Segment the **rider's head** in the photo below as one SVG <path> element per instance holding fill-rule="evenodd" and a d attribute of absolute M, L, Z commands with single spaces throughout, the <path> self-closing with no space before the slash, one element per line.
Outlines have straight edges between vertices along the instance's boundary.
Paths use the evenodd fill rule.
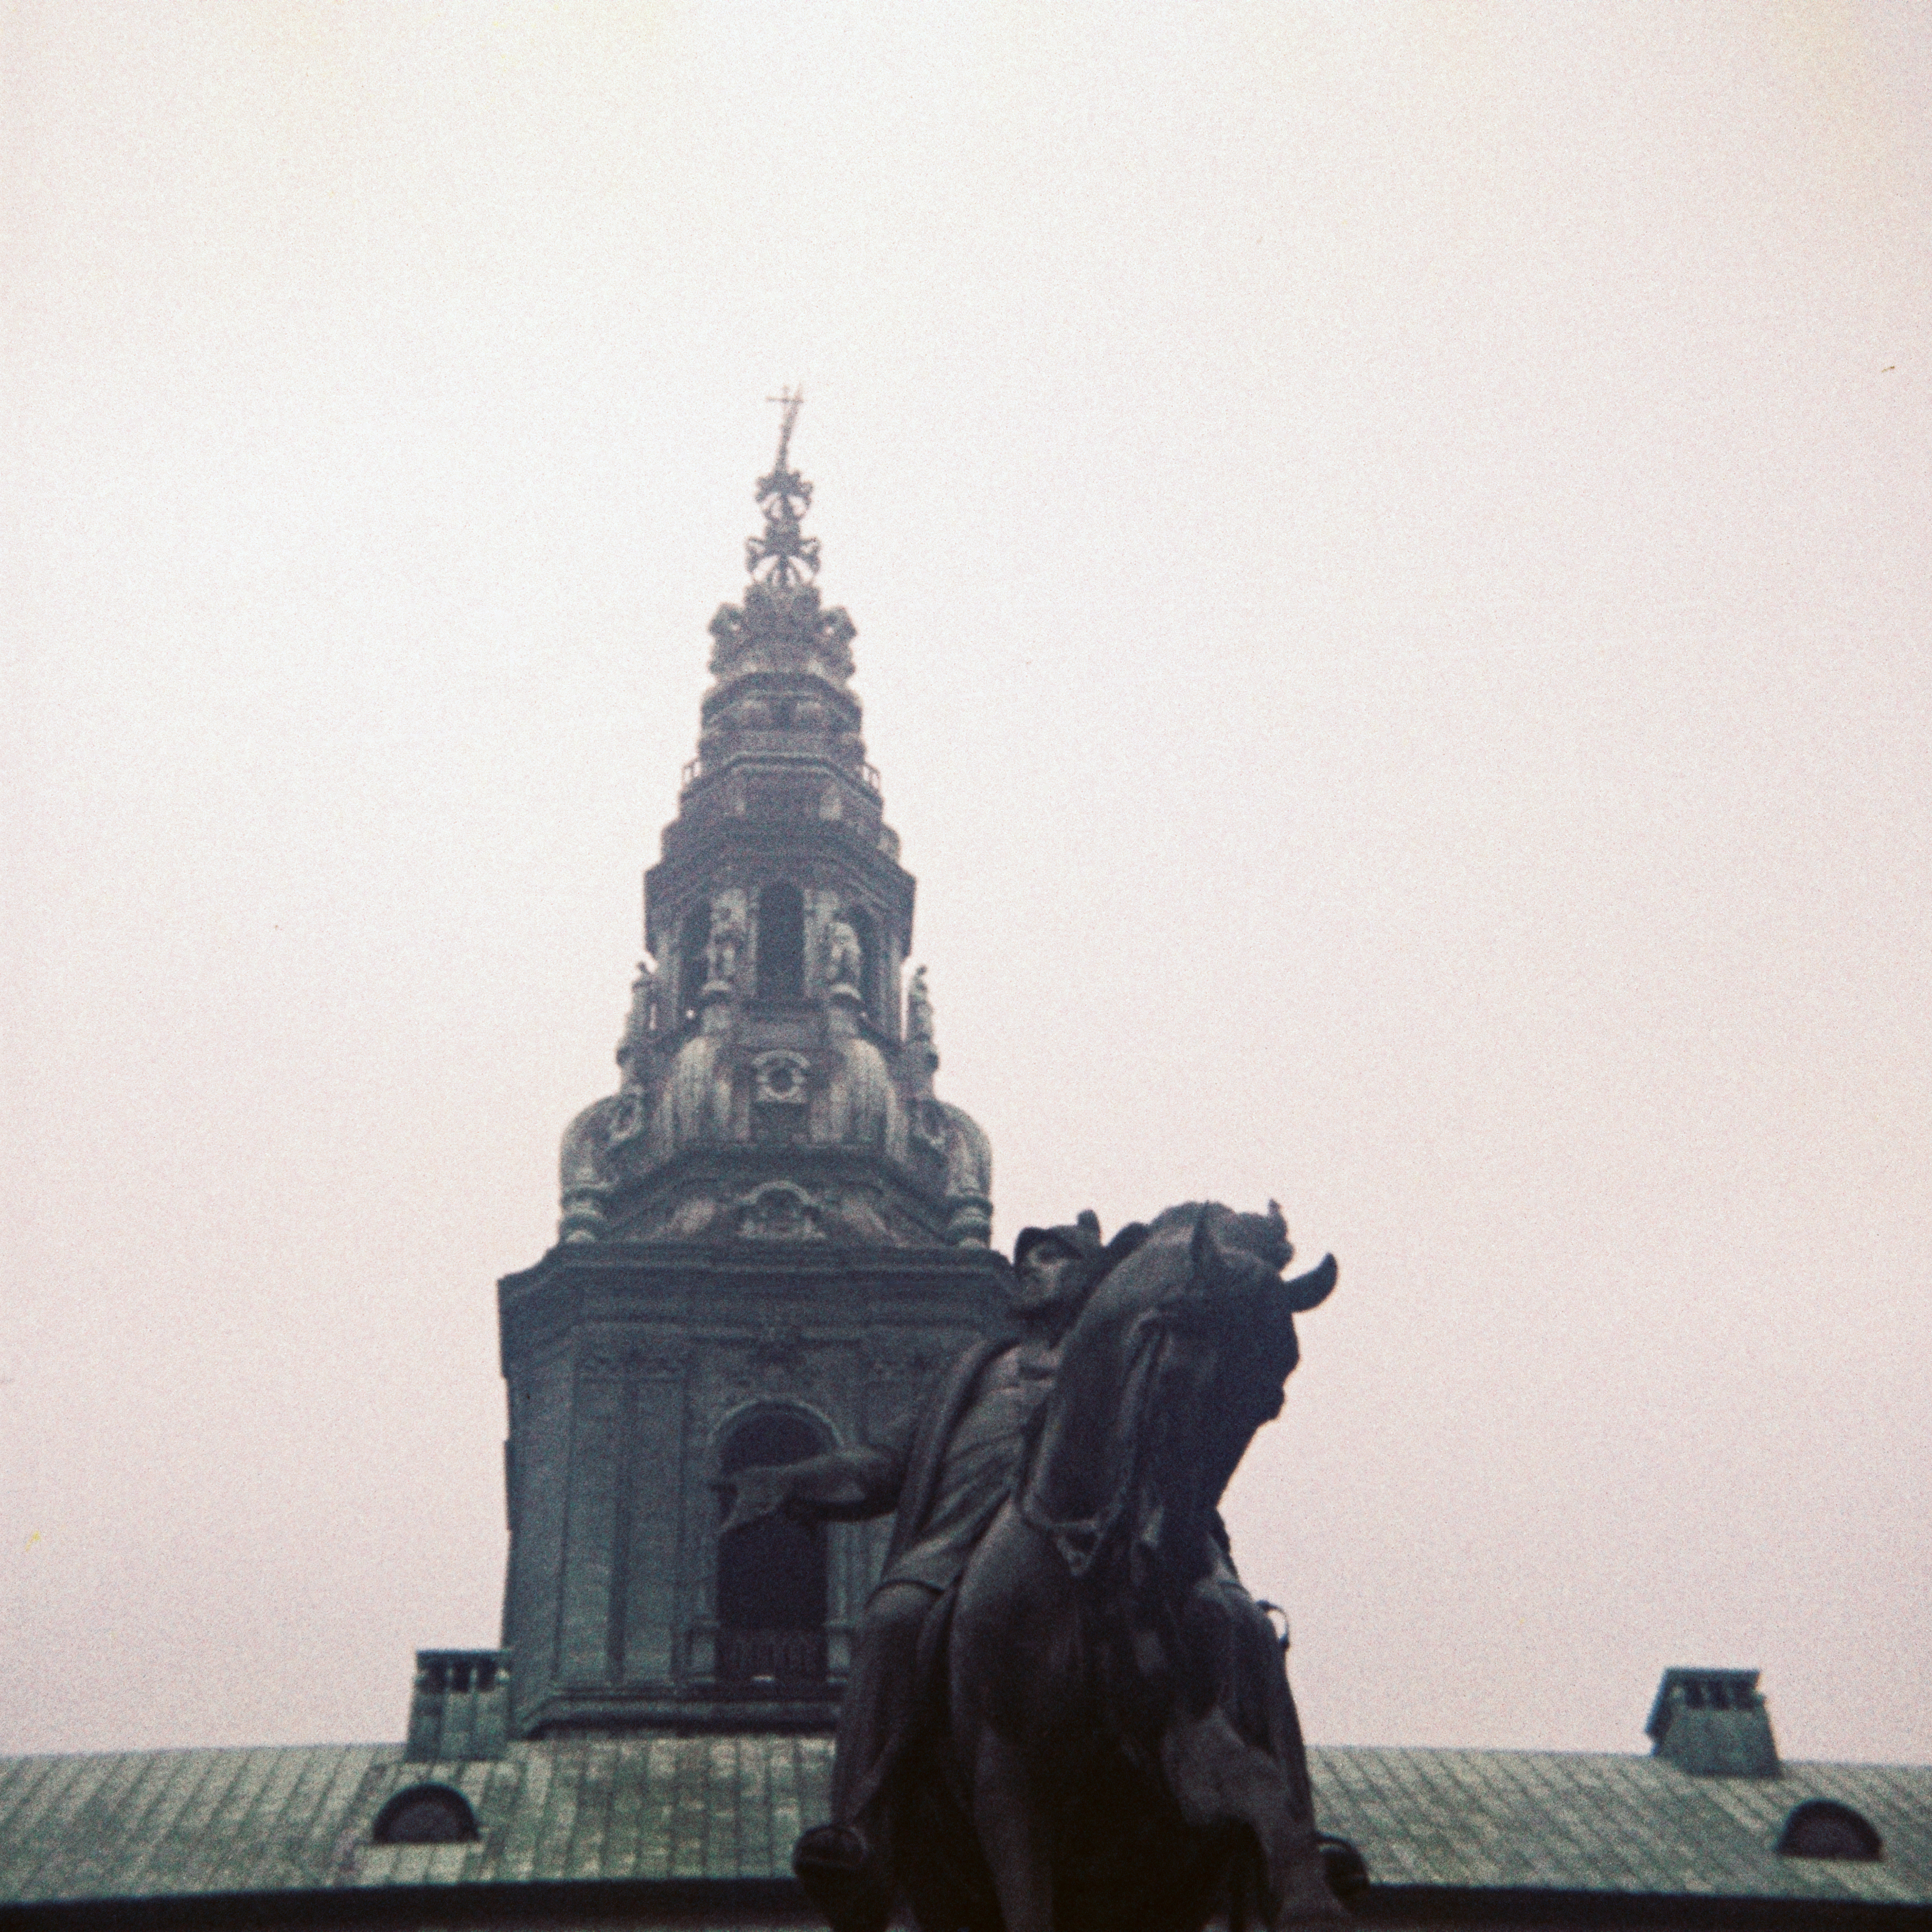
<path fill-rule="evenodd" d="M 1021 1232 L 1014 1250 L 1015 1282 L 1010 1299 L 1013 1312 L 1024 1320 L 1069 1319 L 1077 1312 L 1103 1270 L 1107 1252 L 1101 1239 L 1099 1220 L 1091 1210 L 1083 1210 L 1075 1222 L 1046 1228 L 1030 1227 Z"/>

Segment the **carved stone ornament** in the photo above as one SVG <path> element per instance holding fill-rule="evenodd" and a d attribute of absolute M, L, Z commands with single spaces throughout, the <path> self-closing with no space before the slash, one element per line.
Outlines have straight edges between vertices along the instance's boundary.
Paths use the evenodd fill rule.
<path fill-rule="evenodd" d="M 754 1100 L 757 1102 L 803 1106 L 808 1102 L 811 1062 L 807 1055 L 784 1049 L 772 1049 L 755 1055 L 752 1062 Z"/>
<path fill-rule="evenodd" d="M 868 1379 L 922 1384 L 928 1381 L 939 1365 L 938 1356 L 932 1348 L 916 1343 L 874 1344 L 866 1350 L 866 1363 Z"/>
<path fill-rule="evenodd" d="M 916 1103 L 912 1111 L 908 1134 L 913 1143 L 943 1162 L 947 1156 L 950 1125 L 940 1102 L 923 1098 Z"/>
<path fill-rule="evenodd" d="M 908 992 L 906 1034 L 908 1042 L 922 1041 L 931 1043 L 934 1037 L 934 1016 L 927 983 L 927 968 L 922 964 L 916 968 Z"/>
<path fill-rule="evenodd" d="M 632 986 L 631 1004 L 616 1054 L 619 1064 L 626 1067 L 646 1043 L 655 1022 L 656 979 L 649 961 L 640 960 Z"/>
<path fill-rule="evenodd" d="M 660 1340 L 646 1342 L 600 1343 L 592 1346 L 578 1358 L 578 1373 L 581 1381 L 605 1383 L 635 1378 L 658 1381 L 680 1379 L 688 1364 L 692 1352 L 689 1342 Z"/>
<path fill-rule="evenodd" d="M 842 686 L 854 672 L 854 662 L 850 646 L 857 629 L 844 608 L 822 608 L 818 588 L 808 583 L 782 587 L 755 580 L 747 585 L 743 606 L 722 604 L 708 627 L 714 641 L 710 668 L 721 682 L 752 669 L 816 669 Z"/>
<path fill-rule="evenodd" d="M 834 914 L 826 927 L 826 954 L 825 980 L 829 988 L 846 988 L 858 990 L 862 971 L 862 952 L 854 928 L 839 914 Z"/>
<path fill-rule="evenodd" d="M 644 1094 L 636 1087 L 628 1086 L 620 1089 L 608 1119 L 608 1144 L 614 1150 L 636 1139 L 645 1132 L 646 1118 Z"/>
<path fill-rule="evenodd" d="M 882 1202 L 864 1192 L 853 1190 L 829 1192 L 823 1205 L 832 1233 L 842 1240 L 876 1245 L 904 1245 L 918 1242 L 919 1233 L 897 1225 L 881 1210 Z"/>
<path fill-rule="evenodd" d="M 815 1240 L 826 1238 L 820 1211 L 812 1194 L 795 1184 L 782 1180 L 767 1182 L 742 1198 L 737 1204 L 736 1232 L 740 1239 L 778 1241 Z"/>
<path fill-rule="evenodd" d="M 721 895 L 712 901 L 712 925 L 706 948 L 708 985 L 734 985 L 747 933 L 744 914 L 734 898 Z"/>
<path fill-rule="evenodd" d="M 602 1239 L 608 1225 L 604 1208 L 612 1189 L 608 1166 L 610 1120 L 618 1106 L 617 1096 L 607 1096 L 583 1110 L 565 1131 L 560 1151 L 560 1239 L 567 1243 L 580 1244 Z"/>
<path fill-rule="evenodd" d="M 788 1323 L 768 1324 L 760 1330 L 752 1346 L 752 1360 L 761 1367 L 795 1370 L 802 1364 L 804 1355 L 804 1340 L 800 1331 Z"/>
<path fill-rule="evenodd" d="M 689 1342 L 664 1341 L 644 1345 L 635 1352 L 634 1360 L 638 1373 L 644 1379 L 656 1382 L 680 1380 L 688 1369 L 693 1352 Z"/>
<path fill-rule="evenodd" d="M 662 1232 L 664 1238 L 676 1240 L 698 1239 L 711 1230 L 722 1212 L 719 1204 L 705 1196 L 694 1196 L 682 1201 L 667 1219 Z"/>

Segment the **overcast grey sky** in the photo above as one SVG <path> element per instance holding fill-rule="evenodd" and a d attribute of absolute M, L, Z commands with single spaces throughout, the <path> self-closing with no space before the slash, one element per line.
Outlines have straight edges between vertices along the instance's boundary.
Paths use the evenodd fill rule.
<path fill-rule="evenodd" d="M 0 1406 L 0 1749 L 399 1737 L 414 1646 L 494 1641 L 504 1546 L 493 1283 L 550 1243 L 558 1132 L 604 1091 L 638 944 L 638 884 L 694 745 L 711 610 L 736 590 L 782 383 L 799 381 L 826 596 L 852 610 L 870 749 L 915 873 L 948 1095 L 992 1133 L 999 1237 L 1091 1203 L 1109 1226 L 1186 1197 L 1283 1202 L 1305 1255 L 1338 1254 L 1342 1287 L 1303 1327 L 1304 1364 L 1230 1498 L 1244 1573 L 1294 1613 L 1295 1684 L 1315 1741 L 1632 1748 L 1664 1665 L 1760 1665 L 1787 1756 L 1932 1756 L 1928 619 L 1932 614 L 1932 16 L 1920 5 L 536 5 L 145 3 L 5 8 L 8 1252 Z"/>

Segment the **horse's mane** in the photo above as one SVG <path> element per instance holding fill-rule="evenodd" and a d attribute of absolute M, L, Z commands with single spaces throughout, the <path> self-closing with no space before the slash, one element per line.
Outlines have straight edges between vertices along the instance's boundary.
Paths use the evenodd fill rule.
<path fill-rule="evenodd" d="M 1171 1206 L 1159 1213 L 1147 1226 L 1149 1237 L 1184 1228 L 1190 1234 L 1199 1216 L 1209 1204 L 1191 1201 Z"/>
<path fill-rule="evenodd" d="M 1217 1216 L 1214 1232 L 1223 1244 L 1245 1250 L 1279 1270 L 1286 1264 L 1294 1252 L 1277 1204 L 1271 1201 L 1268 1215 L 1238 1212 L 1219 1203 L 1191 1202 L 1174 1204 L 1162 1210 L 1147 1225 L 1145 1238 L 1150 1240 L 1165 1234 L 1185 1232 L 1190 1238 L 1202 1214 L 1210 1213 Z"/>

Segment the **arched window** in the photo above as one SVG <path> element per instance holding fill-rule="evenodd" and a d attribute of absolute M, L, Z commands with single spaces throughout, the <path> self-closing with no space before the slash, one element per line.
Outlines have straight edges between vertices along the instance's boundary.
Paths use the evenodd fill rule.
<path fill-rule="evenodd" d="M 681 928 L 679 965 L 679 1012 L 682 1020 L 694 1018 L 700 1006 L 700 996 L 709 973 L 706 952 L 710 936 L 711 910 L 709 900 L 700 900 L 686 916 Z"/>
<path fill-rule="evenodd" d="M 717 1571 L 718 1673 L 721 1679 L 750 1686 L 822 1682 L 826 1667 L 824 1625 L 828 1607 L 825 1528 L 772 1516 L 720 1538 Z M 820 1454 L 826 1447 L 811 1424 L 789 1412 L 768 1411 L 748 1416 L 729 1436 L 720 1457 L 720 1474 L 726 1478 L 747 1468 L 796 1462 Z"/>
<path fill-rule="evenodd" d="M 880 1018 L 879 992 L 879 949 L 877 928 L 869 914 L 862 908 L 851 907 L 843 914 L 857 939 L 862 957 L 859 983 L 866 1012 L 876 1022 Z"/>
<path fill-rule="evenodd" d="M 758 945 L 758 996 L 760 1000 L 797 1001 L 803 998 L 803 909 L 801 894 L 796 886 L 780 880 L 764 884 L 759 895 Z"/>
<path fill-rule="evenodd" d="M 384 1805 L 374 1821 L 371 1834 L 375 1843 L 399 1844 L 442 1844 L 476 1840 L 480 1835 L 474 1811 L 463 1795 L 447 1785 L 423 1783 L 400 1791 Z"/>

